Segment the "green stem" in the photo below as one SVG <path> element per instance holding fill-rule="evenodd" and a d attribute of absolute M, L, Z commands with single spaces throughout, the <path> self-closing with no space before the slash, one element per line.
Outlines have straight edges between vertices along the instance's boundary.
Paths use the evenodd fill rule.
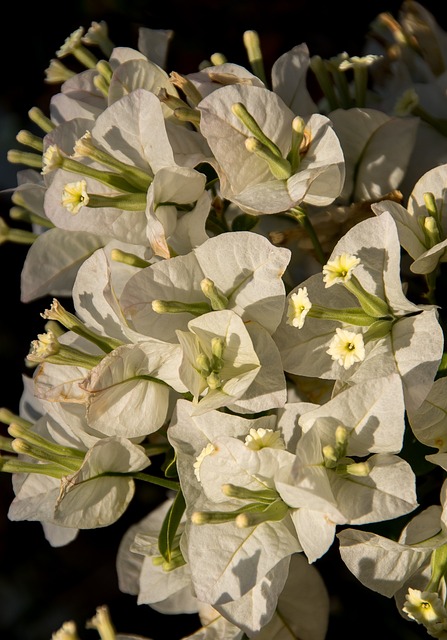
<path fill-rule="evenodd" d="M 20 206 L 16 206 L 11 208 L 9 214 L 11 219 L 15 221 L 25 222 L 31 224 L 35 224 L 43 227 L 50 228 L 54 228 L 55 226 L 51 221 L 46 218 L 33 213 L 25 208 Z M 32 235 L 37 237 L 35 233 Z"/>
<path fill-rule="evenodd" d="M 23 229 L 13 228 L 9 228 L 5 238 L 1 240 L 19 244 L 30 245 L 34 243 L 38 236 L 38 234 Z"/>
<path fill-rule="evenodd" d="M 84 46 L 80 45 L 73 50 L 72 53 L 75 58 L 88 69 L 94 69 L 98 63 L 98 59 Z"/>
<path fill-rule="evenodd" d="M 328 102 L 329 111 L 332 111 L 340 107 L 329 72 L 323 59 L 319 56 L 315 55 L 310 59 L 310 67 L 314 74 Z"/>
<path fill-rule="evenodd" d="M 425 591 L 436 592 L 440 589 L 440 583 L 444 576 L 447 570 L 447 545 L 445 544 L 433 550 L 431 558 L 431 564 L 432 574 L 429 582 L 426 587 Z"/>
<path fill-rule="evenodd" d="M 429 304 L 436 304 L 436 299 L 435 294 L 436 290 L 437 270 L 432 272 L 425 275 L 425 279 L 427 286 L 427 291 L 424 295 L 424 299 L 425 298 Z"/>
<path fill-rule="evenodd" d="M 444 353 L 441 359 L 441 361 L 439 365 L 437 374 L 437 378 L 443 377 L 447 377 L 447 353 Z"/>
<path fill-rule="evenodd" d="M 141 472 L 137 472 L 129 475 L 134 478 L 146 482 L 169 489 L 176 491 L 180 491 L 180 486 L 179 482 L 157 477 Z"/>
<path fill-rule="evenodd" d="M 42 463 L 42 464 L 27 462 L 10 457 L 4 457 L 0 458 L 0 471 L 14 474 L 21 473 L 36 473 L 45 475 L 59 479 L 67 475 L 67 470 L 60 467 L 60 465 L 51 463 Z"/>
<path fill-rule="evenodd" d="M 290 209 L 287 213 L 296 219 L 302 227 L 306 232 L 311 240 L 318 260 L 322 265 L 326 265 L 326 258 L 317 235 L 313 226 L 307 214 L 303 208 L 297 206 Z"/>
<path fill-rule="evenodd" d="M 341 106 L 344 109 L 348 109 L 352 107 L 352 100 L 350 94 L 349 85 L 346 77 L 343 71 L 341 71 L 337 68 L 331 66 L 330 70 L 338 93 Z"/>

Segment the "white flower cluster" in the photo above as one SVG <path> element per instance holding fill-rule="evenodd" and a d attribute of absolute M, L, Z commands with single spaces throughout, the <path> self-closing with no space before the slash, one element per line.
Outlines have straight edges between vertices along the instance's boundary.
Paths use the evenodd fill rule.
<path fill-rule="evenodd" d="M 444 299 L 447 251 L 447 121 L 438 115 L 446 112 L 447 36 L 421 4 L 407 2 L 395 22 L 385 13 L 371 27 L 369 49 L 363 57 L 343 55 L 329 61 L 311 56 L 304 42 L 283 54 L 265 74 L 256 32 L 244 33 L 250 69 L 219 58 L 184 76 L 164 69 L 171 32 L 140 28 L 138 49 L 112 44 L 105 22 L 76 30 L 64 43 L 47 70 L 47 81 L 63 83 L 49 104 L 49 116 L 34 108 L 29 115 L 43 135 L 22 133 L 17 139 L 32 150 L 10 150 L 9 161 L 23 165 L 12 197 L 14 217 L 30 224 L 30 232 L 2 225 L 2 241 L 30 242 L 20 280 L 22 302 L 52 296 L 52 306 L 44 311 L 45 331 L 31 344 L 19 416 L 2 409 L 1 470 L 13 474 L 14 495 L 8 518 L 39 521 L 51 546 L 68 545 L 81 529 L 107 527 L 122 517 L 142 481 L 159 486 L 160 504 L 125 535 L 116 558 L 120 589 L 162 613 L 198 613 L 203 626 L 188 639 L 324 640 L 330 619 L 328 591 L 314 563 L 338 542 L 342 560 L 363 585 L 396 600 L 402 615 L 425 626 L 429 636 L 447 639 L 446 586 L 447 552 L 447 365 L 444 350 Z M 402 518 L 407 522 L 398 540 L 368 532 L 367 525 Z M 419 491 L 421 457 L 432 481 L 431 503 Z M 72 55 L 86 70 L 74 74 L 60 59 Z M 105 611 L 92 626 L 111 639 Z M 306 86 L 311 73 L 324 97 L 315 100 Z M 77 638 L 70 622 L 54 638 Z M 414 444 L 410 452 L 403 445 L 408 435 Z"/>

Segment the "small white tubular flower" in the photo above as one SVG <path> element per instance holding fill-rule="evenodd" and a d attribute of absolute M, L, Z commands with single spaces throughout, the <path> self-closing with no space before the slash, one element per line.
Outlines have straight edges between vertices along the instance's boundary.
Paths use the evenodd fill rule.
<path fill-rule="evenodd" d="M 329 348 L 326 352 L 337 362 L 346 369 L 349 369 L 353 364 L 364 360 L 365 356 L 365 351 L 363 338 L 362 334 L 349 331 L 341 328 L 336 328 L 336 334 L 330 342 Z"/>
<path fill-rule="evenodd" d="M 398 116 L 404 116 L 408 115 L 412 113 L 413 109 L 419 105 L 419 98 L 417 92 L 412 88 L 404 92 L 400 98 L 399 98 L 394 107 L 394 113 Z"/>
<path fill-rule="evenodd" d="M 269 447 L 270 448 L 285 450 L 286 447 L 280 432 L 271 429 L 261 428 L 256 429 L 251 427 L 249 434 L 245 439 L 245 445 L 252 450 L 258 450 Z"/>
<path fill-rule="evenodd" d="M 45 71 L 45 79 L 47 83 L 52 84 L 56 84 L 64 82 L 76 74 L 73 72 L 57 59 L 51 59 L 49 65 Z"/>
<path fill-rule="evenodd" d="M 65 40 L 63 45 L 59 49 L 56 53 L 57 58 L 62 58 L 68 55 L 74 51 L 82 42 L 82 38 L 85 31 L 83 27 L 79 27 L 79 28 L 72 32 Z"/>
<path fill-rule="evenodd" d="M 383 58 L 381 55 L 369 54 L 361 57 L 357 56 L 345 57 L 339 64 L 339 70 L 343 71 L 354 68 L 363 67 L 368 67 L 372 65 Z"/>
<path fill-rule="evenodd" d="M 48 333 L 38 334 L 38 339 L 31 342 L 29 354 L 27 356 L 27 360 L 31 362 L 41 362 L 47 358 L 59 352 L 60 347 L 56 337 L 51 331 L 46 332 Z"/>
<path fill-rule="evenodd" d="M 66 184 L 63 190 L 61 203 L 71 214 L 77 214 L 82 206 L 87 206 L 89 201 L 89 197 L 86 190 L 87 184 L 85 180 L 82 180 Z"/>
<path fill-rule="evenodd" d="M 420 590 L 409 588 L 403 608 L 408 617 L 423 625 L 427 628 L 428 633 L 434 637 L 444 637 L 443 633 L 447 632 L 447 612 L 438 594 L 433 592 L 421 592 Z"/>
<path fill-rule="evenodd" d="M 360 259 L 354 255 L 346 253 L 343 253 L 328 262 L 323 268 L 323 280 L 327 288 L 337 283 L 342 283 L 350 280 L 353 270 L 360 263 Z"/>
<path fill-rule="evenodd" d="M 73 153 L 71 157 L 75 159 L 84 158 L 82 157 L 88 156 L 91 149 L 91 131 L 86 131 L 80 138 L 75 141 L 73 148 Z"/>
<path fill-rule="evenodd" d="M 115 632 L 111 621 L 109 612 L 108 607 L 104 605 L 97 608 L 95 616 L 89 620 L 86 624 L 86 629 L 93 629 L 97 630 L 101 638 L 114 638 Z"/>
<path fill-rule="evenodd" d="M 52 171 L 58 169 L 61 165 L 62 155 L 57 145 L 53 144 L 54 145 L 49 145 L 43 154 L 42 159 L 42 169 L 41 171 L 42 175 L 46 175 Z"/>
<path fill-rule="evenodd" d="M 196 459 L 193 465 L 194 469 L 194 473 L 198 481 L 201 482 L 200 477 L 200 467 L 203 461 L 206 456 L 210 455 L 216 451 L 216 449 L 212 443 L 208 443 L 202 450 Z"/>
<path fill-rule="evenodd" d="M 87 31 L 82 37 L 81 40 L 84 44 L 91 45 L 101 46 L 110 42 L 108 36 L 108 27 L 106 21 L 101 21 L 99 22 L 93 21 Z"/>
<path fill-rule="evenodd" d="M 306 286 L 298 289 L 298 291 L 290 296 L 287 314 L 287 324 L 300 329 L 303 327 L 306 315 L 312 306 L 312 304 L 309 299 Z"/>
<path fill-rule="evenodd" d="M 77 633 L 77 629 L 75 624 L 73 621 L 69 621 L 63 623 L 62 627 L 57 631 L 52 634 L 51 640 L 79 640 L 79 637 Z"/>

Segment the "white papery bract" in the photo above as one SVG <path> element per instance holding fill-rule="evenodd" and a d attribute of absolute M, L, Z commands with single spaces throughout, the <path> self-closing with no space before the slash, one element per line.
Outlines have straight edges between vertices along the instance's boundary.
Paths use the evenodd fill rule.
<path fill-rule="evenodd" d="M 307 76 L 310 64 L 310 55 L 308 47 L 306 43 L 301 43 L 279 57 L 272 66 L 272 90 L 281 97 L 284 102 L 295 114 L 299 114 L 305 116 L 318 112 L 318 108 L 307 87 Z"/>
<path fill-rule="evenodd" d="M 53 403 L 76 403 L 86 422 L 88 431 L 100 437 L 104 435 L 141 438 L 158 430 L 167 418 L 172 393 L 187 391 L 178 374 L 182 354 L 180 346 L 149 339 L 133 344 L 122 344 L 106 353 L 91 347 L 91 343 L 67 331 L 59 340 L 60 345 L 72 348 L 79 344 L 83 350 L 78 353 L 87 357 L 93 351 L 98 362 L 90 366 L 41 362 L 34 375 L 35 396 Z"/>
<path fill-rule="evenodd" d="M 187 78 L 197 89 L 201 97 L 204 98 L 214 91 L 228 84 L 230 78 L 232 84 L 236 83 L 247 84 L 251 86 L 265 87 L 264 82 L 249 70 L 241 65 L 229 62 L 222 62 L 222 64 L 208 66 L 194 73 L 187 74 Z"/>
<path fill-rule="evenodd" d="M 399 607 L 403 608 L 409 588 L 425 591 L 429 588 L 433 593 L 438 592 L 441 596 L 445 591 L 445 578 L 443 572 L 444 558 L 447 538 L 446 527 L 446 511 L 445 507 L 446 485 L 444 480 L 440 493 L 440 504 L 431 505 L 418 514 L 406 525 L 397 541 L 365 531 L 346 529 L 338 534 L 341 557 L 348 567 L 365 586 L 388 597 L 394 596 Z"/>
<path fill-rule="evenodd" d="M 439 453 L 447 453 L 447 379 L 443 377 L 436 379 L 424 401 L 416 411 L 408 413 L 408 417 L 413 433 L 418 440 L 429 447 L 437 448 Z M 435 462 L 432 456 L 431 460 Z"/>
<path fill-rule="evenodd" d="M 373 211 L 378 215 L 385 211 L 389 212 L 395 220 L 401 245 L 413 260 L 410 266 L 411 271 L 418 274 L 430 274 L 435 270 L 439 263 L 447 260 L 446 253 L 447 242 L 445 229 L 447 228 L 446 191 L 447 165 L 443 164 L 430 170 L 421 177 L 414 187 L 408 200 L 407 209 L 398 203 L 386 201 L 372 205 Z M 432 197 L 432 202 L 425 201 L 427 195 Z"/>
<path fill-rule="evenodd" d="M 281 320 L 286 292 L 282 277 L 290 260 L 290 250 L 274 246 L 261 235 L 241 231 L 225 233 L 209 239 L 185 255 L 172 258 L 168 261 L 159 261 L 135 274 L 127 283 L 120 297 L 120 305 L 129 324 L 136 331 L 161 340 L 176 341 L 176 329 L 186 329 L 187 322 L 199 312 L 198 307 L 202 304 L 202 313 L 216 309 L 201 287 L 205 278 L 213 284 L 227 301 L 221 303 L 239 315 L 245 321 L 254 320 L 273 334 Z M 172 314 L 168 304 L 164 313 L 156 312 L 152 307 L 153 300 L 182 303 L 185 307 Z"/>
<path fill-rule="evenodd" d="M 421 537 L 421 544 L 406 545 L 375 534 L 360 530 L 347 529 L 337 534 L 340 544 L 341 557 L 348 567 L 363 584 L 373 590 L 389 597 L 397 593 L 410 579 L 417 572 L 427 565 L 434 549 L 446 543 L 446 533 L 440 534 L 439 517 L 441 511 L 434 506 L 414 519 L 425 520 L 424 524 L 431 525 L 429 529 L 425 529 L 424 533 L 430 532 L 428 536 Z M 430 545 L 426 543 L 427 538 L 434 538 Z"/>
<path fill-rule="evenodd" d="M 13 521 L 28 520 L 41 522 L 46 538 L 52 546 L 62 546 L 67 544 L 77 537 L 79 531 L 76 527 L 68 528 L 55 524 L 54 515 L 54 507 L 60 491 L 60 482 L 57 478 L 34 473 L 24 474 L 17 473 L 12 476 L 12 484 L 15 496 L 10 505 L 7 516 Z M 46 411 L 51 411 L 53 404 L 38 400 L 33 393 L 32 384 L 29 378 L 23 377 L 24 389 L 20 399 L 20 416 L 32 424 L 31 431 L 59 445 L 73 447 L 84 453 L 88 447 L 88 434 L 77 428 L 69 413 L 65 413 L 65 420 Z M 97 439 L 93 438 L 90 443 L 94 443 Z"/>
<path fill-rule="evenodd" d="M 78 529 L 76 525 L 71 528 L 62 527 L 55 522 L 54 510 L 60 491 L 60 481 L 56 478 L 39 474 L 30 474 L 26 477 L 20 474 L 13 478 L 13 484 L 15 496 L 8 510 L 8 518 L 13 521 L 27 520 L 40 522 L 44 528 L 45 536 L 52 546 L 62 546 L 71 542 L 78 534 Z"/>
<path fill-rule="evenodd" d="M 228 522 L 203 524 L 188 523 L 181 549 L 190 567 L 195 592 L 198 598 L 218 609 L 232 603 L 232 618 L 254 633 L 273 616 L 277 598 L 283 587 L 290 555 L 301 550 L 285 507 L 280 519 L 270 522 L 267 518 L 252 526 L 237 526 L 231 513 L 245 502 L 235 498 L 229 498 L 221 491 L 222 484 L 230 483 L 249 491 L 261 491 L 273 487 L 272 480 L 275 471 L 283 464 L 290 465 L 293 455 L 282 449 L 263 448 L 257 451 L 250 450 L 239 437 L 248 435 L 251 428 L 269 428 L 273 421 L 268 417 L 250 420 L 213 411 L 196 416 L 191 403 L 179 400 L 176 413 L 168 431 L 168 436 L 176 451 L 180 479 L 186 502 L 186 514 L 189 519 L 194 511 L 208 512 L 216 508 L 228 515 Z M 200 482 L 195 475 L 194 462 L 209 442 L 216 444 L 215 452 L 203 458 L 200 468 Z M 250 607 L 252 620 L 249 627 L 246 606 L 241 599 L 255 588 Z M 243 606 L 245 621 L 237 613 L 238 606 Z M 269 589 L 262 588 L 260 583 L 268 578 Z M 217 544 L 221 550 L 215 554 Z"/>
<path fill-rule="evenodd" d="M 86 363 L 80 362 L 67 363 L 62 365 L 47 361 L 45 357 L 35 370 L 33 375 L 34 393 L 38 399 L 54 402 L 84 403 L 86 399 L 86 392 L 81 388 L 80 384 L 88 374 L 89 368 Z M 71 331 L 67 331 L 57 339 L 59 345 L 75 349 L 87 357 L 91 355 L 98 361 L 105 355 L 103 351 L 90 342 Z"/>
<path fill-rule="evenodd" d="M 238 315 L 229 309 L 205 314 L 188 323 L 189 332 L 177 330 L 177 335 L 183 354 L 179 370 L 179 379 L 192 394 L 196 405 L 196 413 L 225 406 L 244 412 L 255 412 L 264 410 L 269 407 L 280 406 L 285 402 L 286 392 L 285 378 L 276 366 L 280 361 L 277 349 L 269 333 L 256 323 L 250 323 L 246 326 Z"/>
<path fill-rule="evenodd" d="M 48 294 L 63 297 L 71 294 L 78 269 L 81 264 L 97 249 L 104 245 L 108 239 L 86 232 L 75 232 L 54 228 L 47 231 L 39 236 L 28 251 L 22 272 L 22 302 L 28 302 Z"/>
<path fill-rule="evenodd" d="M 172 499 L 168 499 L 156 508 L 141 521 L 132 526 L 125 534 L 120 544 L 117 557 L 117 569 L 120 589 L 125 593 L 137 595 L 139 604 L 148 604 L 156 610 L 165 613 L 190 613 L 197 612 L 199 605 L 193 591 L 189 567 L 185 562 L 174 568 L 164 568 L 158 545 L 158 539 L 160 528 L 167 513 L 172 504 Z M 178 531 L 178 538 L 182 534 L 184 527 L 184 520 Z M 161 561 L 154 561 L 157 557 Z"/>
<path fill-rule="evenodd" d="M 147 232 L 148 242 L 155 254 L 164 258 L 171 258 L 171 251 L 168 244 L 175 232 L 179 215 L 176 205 L 186 205 L 198 202 L 204 194 L 205 184 L 205 175 L 187 167 L 174 166 L 160 169 L 156 174 L 148 192 L 148 206 L 146 210 L 147 220 Z M 210 206 L 210 199 L 207 197 L 202 200 L 203 205 L 197 209 L 198 216 L 192 217 L 187 227 L 185 223 L 180 231 L 188 238 L 188 226 L 196 225 L 201 222 L 201 228 L 195 232 L 199 244 L 207 239 L 205 228 L 205 222 Z M 194 232 L 190 231 L 189 235 L 192 236 Z"/>
<path fill-rule="evenodd" d="M 181 355 L 180 348 L 174 345 L 147 341 L 132 346 L 122 345 L 103 358 L 100 364 L 89 372 L 79 386 L 87 392 L 86 405 L 86 420 L 91 427 L 107 435 L 123 435 L 129 438 L 144 436 L 157 431 L 164 423 L 168 414 L 170 395 L 170 388 L 166 381 L 170 381 L 182 391 L 186 389 L 178 381 L 178 371 Z"/>
<path fill-rule="evenodd" d="M 50 114 L 52 122 L 56 125 L 62 124 L 76 118 L 85 118 L 93 121 L 97 117 L 107 108 L 107 101 L 104 96 L 95 86 L 93 80 L 96 73 L 92 70 L 87 70 L 66 80 L 61 86 L 60 92 L 53 96 L 50 101 Z"/>
<path fill-rule="evenodd" d="M 306 286 L 310 302 L 329 312 L 313 318 L 310 310 L 302 329 L 288 326 L 285 316 L 274 337 L 280 351 L 285 370 L 295 374 L 348 381 L 353 384 L 398 371 L 402 379 L 406 404 L 409 410 L 414 410 L 422 403 L 433 383 L 443 350 L 443 336 L 435 308 L 415 305 L 404 295 L 400 278 L 400 247 L 396 226 L 390 214 L 385 212 L 375 219 L 366 220 L 357 224 L 338 242 L 328 262 L 345 253 L 356 256 L 361 260 L 353 272 L 365 291 L 381 300 L 383 305 L 382 318 L 378 312 L 368 317 L 368 307 L 340 283 L 327 289 L 320 274 L 314 274 L 299 286 Z M 328 348 L 337 328 L 362 333 L 365 343 L 365 355 L 347 369 L 328 353 Z M 362 311 L 361 303 L 366 309 L 366 326 L 355 326 L 350 323 L 349 310 L 356 308 L 358 312 Z M 378 326 L 383 318 L 382 331 L 374 334 L 374 326 Z M 339 320 L 331 319 L 330 311 L 336 310 Z M 289 295 L 293 295 L 300 287 L 295 287 Z"/>
<path fill-rule="evenodd" d="M 394 48 L 392 54 L 389 48 L 390 38 L 393 28 L 391 24 L 383 31 L 379 25 L 380 21 L 372 23 L 369 45 L 373 42 L 376 53 L 385 54 L 384 62 L 387 66 L 387 73 L 377 73 L 374 77 L 374 93 L 370 105 L 390 115 L 399 115 L 403 120 L 413 115 L 420 117 L 414 150 L 401 187 L 405 197 L 409 196 L 415 184 L 421 176 L 432 168 L 447 161 L 447 147 L 443 125 L 446 107 L 445 84 L 446 58 L 446 33 L 437 22 L 433 14 L 418 2 L 402 3 L 399 12 L 398 37 L 391 36 Z M 418 45 L 410 46 L 410 40 Z"/>
<path fill-rule="evenodd" d="M 75 526 L 81 529 L 101 527 L 112 524 L 123 514 L 132 498 L 135 490 L 135 482 L 133 478 L 124 476 L 126 473 L 137 472 L 146 468 L 150 463 L 143 448 L 124 438 L 115 437 L 101 439 L 88 451 L 78 472 L 62 478 L 61 489 L 55 508 L 54 514 L 55 522 L 64 526 Z"/>
<path fill-rule="evenodd" d="M 201 115 L 200 129 L 212 150 L 217 163 L 216 168 L 220 179 L 222 195 L 248 213 L 265 214 L 286 211 L 304 201 L 319 206 L 329 204 L 340 194 L 344 178 L 344 161 L 340 145 L 329 120 L 319 113 L 304 119 L 309 143 L 297 171 L 285 179 L 278 179 L 273 176 L 266 162 L 246 149 L 245 142 L 251 133 L 232 112 L 233 105 L 239 103 L 243 104 L 267 137 L 278 147 L 284 158 L 290 152 L 292 136 L 292 122 L 295 115 L 276 94 L 260 87 L 233 85 L 214 91 L 199 104 Z"/>
<path fill-rule="evenodd" d="M 166 202 L 176 204 L 195 203 L 202 194 L 205 186 L 205 176 L 191 168 L 181 167 L 175 162 L 173 151 L 166 129 L 164 117 L 159 99 L 152 93 L 143 89 L 137 89 L 111 105 L 98 117 L 91 128 L 91 140 L 94 145 L 117 161 L 136 168 L 147 176 L 146 189 L 143 183 L 137 190 L 131 188 L 124 194 L 114 186 L 110 186 L 90 177 L 85 178 L 87 192 L 103 197 L 102 205 L 95 205 L 94 212 L 90 203 L 82 207 L 72 216 L 61 203 L 61 197 L 66 184 L 76 181 L 76 173 L 70 173 L 63 169 L 56 169 L 45 195 L 45 208 L 51 221 L 58 227 L 68 230 L 89 231 L 116 238 L 122 242 L 147 245 L 147 227 L 155 213 L 154 208 Z M 185 184 L 181 194 L 173 188 L 168 168 L 171 173 L 176 171 Z M 141 194 L 140 205 L 127 205 L 125 199 Z M 122 208 L 107 198 L 122 197 Z M 166 176 L 162 174 L 154 181 L 158 171 L 163 169 Z M 153 249 L 157 254 L 160 250 L 154 240 Z M 79 170 L 81 174 L 83 157 Z M 127 129 L 122 129 L 124 121 Z"/>
<path fill-rule="evenodd" d="M 403 396 L 399 376 L 394 374 L 388 377 L 357 384 L 341 392 L 321 406 L 305 403 L 287 404 L 277 426 L 282 427 L 290 450 L 294 448 L 292 444 L 298 438 L 295 453 L 296 457 L 291 470 L 279 472 L 275 485 L 283 500 L 295 510 L 292 515 L 300 542 L 311 563 L 324 554 L 332 543 L 337 524 L 361 524 L 389 519 L 392 515 L 409 513 L 417 507 L 414 475 L 410 465 L 393 453 L 401 451 L 405 425 Z M 320 531 L 318 538 L 313 535 L 314 526 L 318 526 Z"/>
<path fill-rule="evenodd" d="M 58 296 L 70 296 L 78 268 L 83 261 L 106 242 L 108 238 L 95 233 L 83 232 L 72 232 L 56 228 L 48 228 L 44 223 L 52 226 L 46 215 L 44 208 L 45 186 L 42 175 L 33 170 L 22 170 L 17 174 L 18 184 L 12 197 L 13 202 L 41 219 L 43 223 L 33 225 L 33 231 L 39 235 L 30 247 L 25 258 L 21 274 L 21 298 L 22 302 L 28 302 L 47 294 Z"/>
<path fill-rule="evenodd" d="M 343 190 L 338 199 L 342 203 L 346 203 L 378 199 L 399 188 L 404 177 L 414 146 L 419 122 L 417 118 L 401 118 L 387 116 L 384 112 L 374 109 L 365 109 L 354 108 L 333 110 L 328 116 L 332 122 L 344 153 L 346 174 Z"/>
<path fill-rule="evenodd" d="M 134 480 L 124 474 L 141 470 L 151 464 L 143 449 L 125 438 L 103 438 L 100 434 L 96 437 L 83 420 L 69 404 L 56 406 L 56 402 L 38 401 L 30 395 L 27 386 L 21 401 L 21 412 L 25 415 L 41 411 L 43 415 L 29 428 L 32 433 L 28 436 L 26 431 L 19 435 L 19 439 L 33 443 L 32 434 L 44 439 L 53 455 L 49 460 L 55 462 L 48 476 L 38 472 L 48 462 L 45 458 L 35 463 L 36 473 L 30 466 L 28 475 L 18 474 L 14 476 L 15 497 L 10 506 L 9 517 L 13 520 L 37 520 L 42 522 L 48 540 L 55 546 L 67 544 L 77 535 L 78 529 L 106 526 L 119 518 L 128 506 L 134 491 Z M 37 455 L 30 450 L 32 457 Z"/>
<path fill-rule="evenodd" d="M 204 627 L 190 637 L 211 638 L 218 634 L 219 638 L 240 638 L 242 631 L 229 620 L 235 615 L 240 619 L 240 626 L 248 627 L 252 600 L 261 597 L 260 589 L 255 588 L 242 599 L 246 601 L 242 606 L 239 615 L 234 610 L 234 605 L 218 607 L 223 615 L 212 606 L 198 600 L 194 595 L 192 579 L 188 564 L 184 563 L 175 568 L 166 568 L 167 563 L 162 561 L 158 547 L 158 537 L 160 528 L 169 508 L 172 504 L 172 500 L 167 500 L 151 512 L 148 516 L 128 530 L 122 540 L 117 557 L 117 569 L 121 591 L 137 596 L 139 604 L 148 604 L 157 611 L 168 614 L 197 612 Z M 288 626 L 299 628 L 313 627 L 316 633 L 323 633 L 327 625 L 326 615 L 322 615 L 316 620 L 308 613 L 309 603 L 317 597 L 323 612 L 327 611 L 328 601 L 326 589 L 316 569 L 310 567 L 302 557 L 296 554 L 291 559 L 292 567 L 282 592 L 278 599 L 278 606 L 282 609 L 298 588 L 303 589 L 302 608 L 299 613 L 293 605 L 287 615 L 287 622 L 280 616 L 275 614 L 271 621 L 262 632 L 253 637 L 268 638 L 272 628 L 277 634 L 284 624 L 284 633 Z M 259 587 L 264 588 L 269 586 L 268 580 L 264 580 Z M 184 527 L 182 522 L 177 535 L 182 536 Z"/>
<path fill-rule="evenodd" d="M 307 638 L 311 640 L 323 640 L 326 636 L 329 619 L 329 597 L 325 586 L 317 569 L 308 563 L 303 555 L 295 553 L 291 558 L 288 577 L 283 590 L 278 599 L 277 611 L 267 625 L 260 633 L 253 636 L 259 640 L 268 640 L 273 637 L 283 640 L 287 640 L 291 630 L 298 637 Z M 318 617 L 311 613 L 316 603 L 318 603 Z M 296 593 L 300 594 L 297 600 Z"/>
<path fill-rule="evenodd" d="M 147 337 L 134 331 L 127 323 L 119 303 L 119 297 L 126 284 L 135 273 L 141 269 L 112 259 L 113 252 L 117 250 L 129 252 L 134 256 L 142 259 L 143 264 L 153 256 L 151 251 L 146 252 L 137 246 L 111 241 L 103 249 L 95 251 L 80 267 L 77 274 L 72 293 L 73 301 L 77 316 L 89 327 L 102 335 L 106 335 L 124 343 L 133 343 L 141 341 Z"/>

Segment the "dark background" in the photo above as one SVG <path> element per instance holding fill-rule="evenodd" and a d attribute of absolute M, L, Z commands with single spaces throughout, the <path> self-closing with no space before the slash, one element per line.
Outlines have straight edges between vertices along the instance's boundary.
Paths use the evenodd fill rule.
<path fill-rule="evenodd" d="M 346 51 L 351 55 L 360 55 L 369 24 L 381 11 L 390 11 L 396 18 L 401 2 L 328 2 L 289 0 L 250 2 L 187 0 L 131 1 L 94 0 L 82 2 L 11 3 L 2 18 L 0 33 L 1 84 L 0 89 L 0 190 L 15 187 L 17 168 L 6 161 L 7 149 L 18 147 L 14 137 L 20 129 L 30 127 L 26 114 L 33 105 L 48 113 L 48 102 L 56 87 L 44 84 L 44 71 L 67 36 L 81 25 L 87 29 L 92 20 L 106 20 L 114 44 L 136 47 L 139 26 L 175 30 L 166 70 L 186 73 L 196 71 L 200 62 L 215 52 L 224 52 L 230 61 L 248 66 L 241 36 L 246 29 L 256 29 L 260 35 L 267 72 L 277 58 L 295 45 L 306 42 L 312 55 L 327 57 Z M 145 605 L 137 606 L 135 597 L 119 593 L 115 569 L 115 557 L 120 539 L 129 526 L 144 516 L 159 499 L 151 489 L 138 487 L 136 497 L 126 513 L 115 525 L 107 528 L 81 532 L 75 542 L 55 550 L 46 542 L 39 523 L 8 521 L 6 513 L 13 496 L 10 476 L 0 474 L 0 640 L 48 640 L 65 620 L 75 619 L 82 639 L 98 638 L 96 633 L 84 629 L 85 622 L 94 615 L 97 606 L 107 604 L 119 632 L 139 633 L 154 640 L 178 640 L 197 627 L 195 616 L 160 616 Z M 328 639 L 360 637 L 364 640 L 375 638 L 414 640 L 427 637 L 420 627 L 401 619 L 392 601 L 364 589 L 350 574 L 339 559 L 336 545 L 316 566 L 321 570 L 331 596 L 332 610 Z M 29 344 L 44 327 L 39 315 L 47 306 L 47 298 L 26 304 L 20 303 L 20 272 L 27 248 L 6 243 L 0 247 L 1 300 L 0 327 L 0 404 L 16 412 L 22 388 L 21 377 Z M 447 30 L 446 11 L 439 8 L 443 3 L 432 0 L 422 4 L 435 15 L 440 25 Z M 1 215 L 8 220 L 9 196 L 0 194 Z"/>

